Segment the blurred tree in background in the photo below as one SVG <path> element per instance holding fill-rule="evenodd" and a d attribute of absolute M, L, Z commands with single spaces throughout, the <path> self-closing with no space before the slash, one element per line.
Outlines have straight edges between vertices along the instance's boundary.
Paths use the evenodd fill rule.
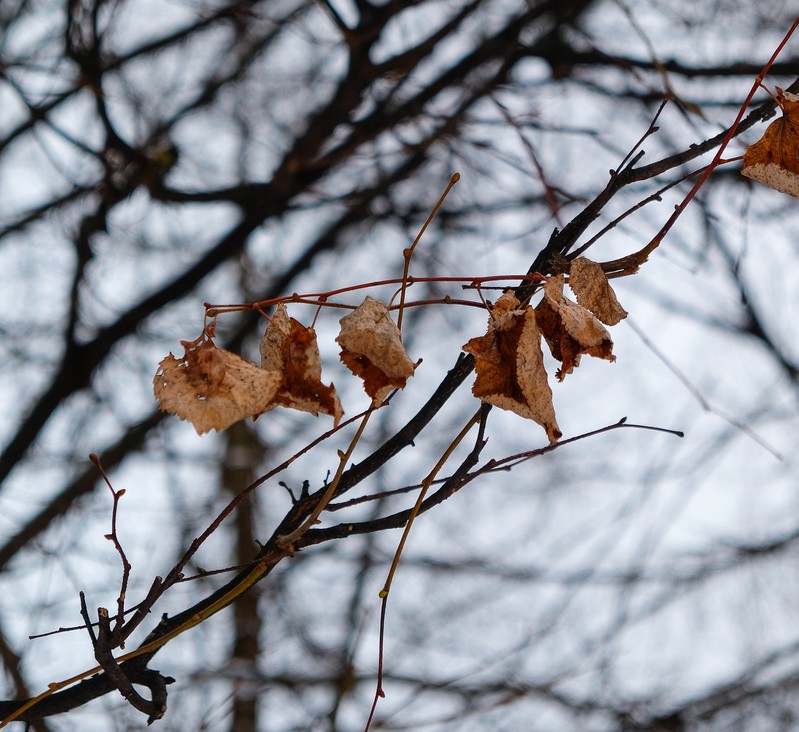
<path fill-rule="evenodd" d="M 454 172 L 462 176 L 415 251 L 410 273 L 430 277 L 510 275 L 496 287 L 515 287 L 529 269 L 548 276 L 590 241 L 589 258 L 607 263 L 641 251 L 656 235 L 714 154 L 760 72 L 799 12 L 792 1 L 487 0 L 200 2 L 149 0 L 3 0 L 0 4 L 0 270 L 3 312 L 0 447 L 0 656 L 3 666 L 3 718 L 48 687 L 98 664 L 81 613 L 81 590 L 93 623 L 101 606 L 115 614 L 123 569 L 109 531 L 131 564 L 125 607 L 159 596 L 150 614 L 140 613 L 122 652 L 112 628 L 116 656 L 182 627 L 262 563 L 263 577 L 224 611 L 125 665 L 59 691 L 18 716 L 34 730 L 138 730 L 152 713 L 145 703 L 173 677 L 161 730 L 359 730 L 366 724 L 377 681 L 380 591 L 418 486 L 476 408 L 464 342 L 485 332 L 486 310 L 441 304 L 407 309 L 402 333 L 412 359 L 424 359 L 406 388 L 371 419 L 333 503 L 290 556 L 275 540 L 305 520 L 334 473 L 355 426 L 335 434 L 251 491 L 170 580 L 169 572 L 230 500 L 331 428 L 330 418 L 280 410 L 205 437 L 156 409 L 151 382 L 160 359 L 203 329 L 203 302 L 237 304 L 400 277 L 404 253 Z M 548 444 L 539 426 L 494 408 L 454 454 L 412 532 L 387 605 L 383 689 L 372 728 L 456 730 L 786 730 L 796 728 L 799 642 L 795 561 L 799 542 L 799 398 L 797 201 L 741 178 L 734 162 L 718 167 L 638 274 L 613 280 L 629 318 L 614 329 L 616 364 L 590 359 L 552 391 L 564 440 L 620 421 L 686 431 L 684 441 L 653 430 L 611 429 L 514 466 L 457 483 L 470 469 Z M 322 310 L 316 322 L 326 383 L 334 380 L 349 418 L 369 404 L 337 358 L 337 316 Z M 253 312 L 219 318 L 217 343 L 255 360 L 264 320 Z M 759 137 L 777 104 L 761 89 L 724 158 L 734 158 Z M 775 62 L 764 84 L 792 90 L 799 75 L 799 39 L 793 39 Z M 412 300 L 478 298 L 443 278 L 408 288 Z M 142 693 L 144 716 L 119 695 L 126 678 Z M 119 497 L 115 503 L 88 454 L 97 453 Z M 316 308 L 296 305 L 290 313 L 308 325 Z M 370 292 L 388 301 L 395 287 Z"/>

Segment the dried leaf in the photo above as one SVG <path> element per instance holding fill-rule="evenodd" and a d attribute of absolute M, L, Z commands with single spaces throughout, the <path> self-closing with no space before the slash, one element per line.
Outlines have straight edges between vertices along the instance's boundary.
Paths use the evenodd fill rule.
<path fill-rule="evenodd" d="M 620 305 L 606 275 L 599 264 L 583 257 L 579 257 L 571 262 L 569 273 L 569 286 L 575 294 L 578 303 L 592 312 L 599 320 L 607 325 L 615 325 L 627 316 L 627 312 Z"/>
<path fill-rule="evenodd" d="M 799 198 L 799 96 L 784 92 L 777 86 L 777 99 L 783 112 L 783 116 L 771 123 L 761 139 L 747 149 L 742 169 L 742 174 L 776 190 Z"/>
<path fill-rule="evenodd" d="M 408 377 L 413 376 L 415 366 L 408 356 L 402 343 L 399 329 L 391 318 L 384 303 L 367 296 L 365 300 L 354 312 L 340 319 L 341 330 L 336 339 L 342 349 L 340 356 L 342 362 L 356 375 L 363 379 L 365 392 L 371 397 L 373 405 L 379 406 L 392 390 L 405 386 Z"/>
<path fill-rule="evenodd" d="M 612 340 L 608 332 L 589 310 L 563 296 L 564 275 L 549 277 L 544 287 L 544 298 L 536 309 L 536 319 L 540 330 L 547 342 L 553 357 L 562 362 L 562 367 L 555 376 L 561 381 L 578 366 L 583 353 L 615 362 L 612 352 Z"/>
<path fill-rule="evenodd" d="M 261 368 L 270 371 L 279 372 L 281 376 L 280 385 L 268 410 L 280 405 L 317 415 L 321 413 L 332 415 L 336 426 L 344 412 L 333 385 L 327 386 L 321 382 L 321 364 L 315 331 L 303 325 L 293 318 L 289 318 L 285 304 L 280 303 L 272 317 L 260 344 Z"/>
<path fill-rule="evenodd" d="M 183 341 L 184 355 L 178 360 L 172 353 L 161 361 L 153 381 L 154 393 L 162 410 L 192 423 L 199 435 L 212 429 L 221 430 L 244 418 L 257 416 L 267 409 L 280 384 L 280 374 L 266 371 L 232 353 L 218 348 L 206 335 L 192 342 Z"/>
<path fill-rule="evenodd" d="M 476 379 L 472 389 L 473 394 L 481 400 L 534 421 L 544 427 L 550 443 L 554 443 L 562 434 L 557 424 L 540 343 L 540 336 L 533 307 L 520 308 L 520 303 L 513 293 L 507 292 L 499 298 L 489 316 L 487 335 L 470 339 L 462 349 L 475 356 Z"/>

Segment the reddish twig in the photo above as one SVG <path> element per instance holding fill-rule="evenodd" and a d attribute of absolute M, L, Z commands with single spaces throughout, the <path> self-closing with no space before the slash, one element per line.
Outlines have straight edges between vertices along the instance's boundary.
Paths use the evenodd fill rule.
<path fill-rule="evenodd" d="M 202 545 L 219 527 L 238 505 L 258 487 L 271 478 L 287 469 L 294 461 L 348 425 L 363 418 L 367 412 L 363 412 L 345 421 L 324 433 L 277 466 L 254 481 L 231 500 L 201 534 L 192 543 L 163 581 L 157 577 L 145 601 L 141 603 L 135 614 L 121 631 L 122 638 L 127 638 L 146 615 L 160 596 L 175 583 L 184 579 L 182 570 Z"/>
<path fill-rule="evenodd" d="M 660 230 L 645 248 L 649 250 L 647 254 L 656 248 L 708 178 L 716 167 L 722 164 L 722 157 L 726 148 L 734 136 L 749 105 L 758 89 L 762 86 L 763 80 L 790 38 L 799 26 L 799 17 L 797 17 L 755 80 L 735 119 L 719 146 L 711 162 L 705 169 L 700 177 Z"/>
<path fill-rule="evenodd" d="M 393 278 L 356 284 L 323 292 L 316 292 L 300 294 L 296 293 L 251 303 L 239 303 L 219 304 L 203 303 L 206 310 L 206 317 L 213 318 L 220 314 L 247 311 L 258 311 L 282 303 L 297 303 L 353 310 L 358 306 L 352 304 L 331 302 L 330 298 L 342 294 L 381 287 L 405 284 L 409 286 L 417 282 L 454 283 L 466 283 L 466 286 L 475 287 L 482 283 L 507 280 L 517 280 L 539 282 L 543 280 L 542 276 L 534 271 L 523 274 L 503 274 L 480 276 L 409 276 L 405 278 Z M 400 305 L 393 305 L 388 309 L 400 309 Z"/>
<path fill-rule="evenodd" d="M 114 622 L 114 627 L 111 633 L 112 647 L 124 648 L 124 639 L 119 635 L 124 622 L 125 608 L 125 601 L 131 566 L 118 538 L 117 527 L 118 508 L 120 499 L 125 493 L 125 489 L 115 490 L 112 485 L 96 454 L 92 453 L 89 457 L 96 467 L 111 492 L 113 501 L 111 523 L 111 532 L 104 537 L 112 542 L 121 559 L 123 570 L 120 590 L 117 600 L 117 612 Z"/>
<path fill-rule="evenodd" d="M 451 178 L 446 188 L 436 204 L 428 216 L 410 247 L 403 250 L 403 256 L 404 262 L 401 283 L 399 309 L 397 319 L 397 327 L 402 331 L 403 309 L 404 311 L 406 291 L 409 284 L 409 272 L 410 262 L 415 249 L 429 225 L 442 205 L 453 186 L 460 180 L 460 173 L 454 173 Z"/>

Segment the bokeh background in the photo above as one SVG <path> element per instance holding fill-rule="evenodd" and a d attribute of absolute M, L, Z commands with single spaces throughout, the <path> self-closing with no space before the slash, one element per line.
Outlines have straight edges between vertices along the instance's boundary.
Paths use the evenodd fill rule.
<path fill-rule="evenodd" d="M 178 0 L 4 0 L 0 5 L 0 406 L 0 641 L 3 699 L 24 698 L 95 664 L 85 629 L 29 640 L 28 636 L 81 625 L 78 591 L 85 591 L 90 609 L 115 606 L 122 568 L 109 540 L 112 498 L 87 456 L 98 453 L 122 497 L 117 532 L 133 568 L 127 602 L 135 604 L 237 492 L 331 427 L 329 418 L 278 410 L 224 432 L 198 437 L 189 424 L 157 412 L 151 381 L 161 357 L 200 334 L 205 302 L 232 303 L 329 290 L 401 275 L 404 251 L 455 171 L 462 176 L 414 254 L 412 274 L 445 277 L 525 274 L 555 228 L 563 228 L 595 198 L 642 136 L 640 167 L 668 162 L 617 193 L 578 241 L 593 260 L 608 261 L 641 249 L 664 224 L 716 149 L 694 158 L 689 151 L 729 128 L 761 70 L 799 14 L 795 0 L 500 0 L 193 2 Z M 391 593 L 386 619 L 384 690 L 372 729 L 455 730 L 789 730 L 797 727 L 799 487 L 798 201 L 742 178 L 735 160 L 718 168 L 639 273 L 613 281 L 630 318 L 613 328 L 616 363 L 587 358 L 562 384 L 550 379 L 564 439 L 627 420 L 685 432 L 685 437 L 630 428 L 608 431 L 475 481 L 416 522 Z M 161 730 L 363 730 L 375 690 L 381 589 L 400 533 L 387 530 L 320 544 L 282 562 L 238 603 L 165 646 L 153 665 L 175 678 Z M 453 367 L 466 340 L 485 332 L 486 312 L 477 307 L 435 305 L 408 309 L 402 331 L 410 355 L 424 360 L 406 389 L 373 417 L 353 459 L 358 463 L 401 428 Z M 353 433 L 349 427 L 259 487 L 202 547 L 186 574 L 246 564 L 281 521 L 302 484 L 320 489 Z M 419 483 L 476 408 L 468 379 L 410 447 L 346 497 L 368 496 Z M 34 730 L 133 730 L 146 721 L 114 691 L 68 713 L 33 722 Z M 487 421 L 483 461 L 547 445 L 541 427 L 494 408 Z M 322 310 L 316 320 L 326 383 L 333 380 L 349 417 L 369 402 L 337 358 L 337 311 Z M 179 584 L 162 598 L 134 641 L 141 641 L 163 613 L 176 614 L 202 600 L 226 580 L 223 572 Z M 264 318 L 245 312 L 219 318 L 217 341 L 255 361 Z M 382 517 L 413 504 L 414 491 L 323 513 L 323 526 Z M 791 39 L 754 96 L 753 109 L 799 78 L 799 39 Z M 479 299 L 451 282 L 417 283 L 408 292 L 413 299 Z M 759 121 L 731 141 L 724 158 L 735 159 L 766 130 Z M 290 314 L 310 324 L 316 309 L 295 305 Z M 371 295 L 388 300 L 393 288 L 373 288 Z"/>

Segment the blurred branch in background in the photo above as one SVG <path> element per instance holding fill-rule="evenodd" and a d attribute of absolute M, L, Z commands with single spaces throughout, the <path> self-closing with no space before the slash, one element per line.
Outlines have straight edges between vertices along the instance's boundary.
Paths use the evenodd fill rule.
<path fill-rule="evenodd" d="M 0 257 L 3 286 L 0 495 L 4 718 L 52 683 L 95 666 L 77 598 L 84 591 L 89 614 L 118 602 L 119 557 L 105 538 L 113 506 L 87 455 L 97 453 L 116 491 L 126 490 L 115 520 L 131 569 L 126 595 L 127 627 L 123 674 L 153 689 L 172 676 L 163 729 L 362 730 L 377 679 L 379 592 L 416 490 L 476 406 L 463 384 L 473 376 L 474 359 L 459 349 L 486 329 L 485 310 L 447 305 L 408 308 L 402 315 L 403 343 L 418 366 L 407 387 L 371 417 L 319 526 L 303 533 L 294 556 L 276 540 L 312 517 L 355 430 L 350 424 L 303 452 L 331 423 L 279 410 L 205 437 L 156 409 L 151 382 L 160 359 L 203 328 L 203 303 L 253 302 L 399 277 L 407 248 L 454 171 L 462 176 L 413 254 L 407 299 L 442 302 L 501 295 L 485 286 L 465 291 L 445 277 L 566 273 L 576 252 L 605 264 L 642 340 L 621 324 L 613 329 L 615 365 L 592 361 L 551 388 L 564 441 L 619 420 L 686 432 L 684 442 L 649 431 L 610 429 L 551 452 L 540 426 L 495 408 L 481 425 L 487 441 L 455 448 L 450 475 L 433 485 L 403 555 L 386 614 L 383 687 L 373 729 L 793 729 L 799 662 L 791 617 L 797 595 L 793 566 L 798 530 L 795 491 L 799 356 L 795 347 L 796 291 L 795 201 L 736 175 L 734 162 L 716 169 L 657 249 L 646 250 L 715 153 L 767 59 L 794 20 L 785 3 L 644 2 L 628 6 L 615 0 L 268 2 L 163 3 L 156 0 L 5 0 L 0 6 Z M 123 728 L 144 723 L 104 672 L 58 691 L 19 716 L 38 730 Z M 317 331 L 326 383 L 334 381 L 349 419 L 370 405 L 338 360 L 337 315 L 294 303 L 289 314 Z M 254 361 L 265 320 L 254 312 L 219 316 L 218 344 Z M 779 105 L 762 91 L 724 154 L 732 160 L 757 138 Z M 765 86 L 795 89 L 799 63 L 793 39 L 770 69 Z M 514 280 L 490 286 L 514 287 L 523 302 L 542 286 Z M 536 456 L 506 472 L 495 467 L 513 455 Z M 161 675 L 147 667 L 158 649 Z M 393 289 L 368 293 L 388 302 Z"/>

